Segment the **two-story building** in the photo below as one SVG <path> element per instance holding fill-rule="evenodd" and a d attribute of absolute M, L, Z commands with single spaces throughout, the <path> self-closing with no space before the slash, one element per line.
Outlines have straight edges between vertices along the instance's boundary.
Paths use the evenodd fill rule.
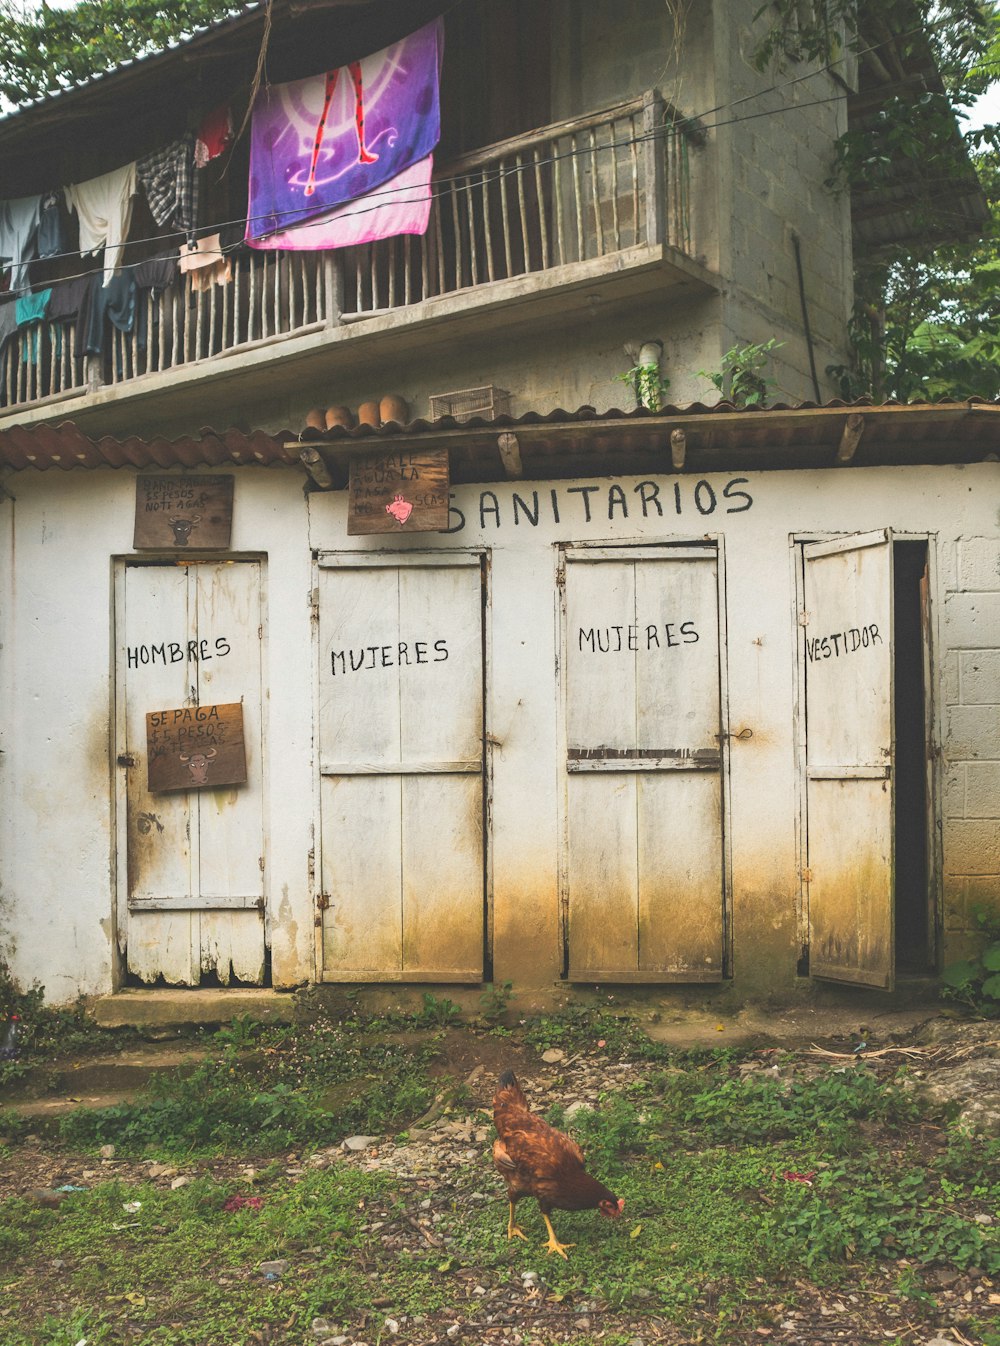
<path fill-rule="evenodd" d="M 55 1001 L 147 984 L 465 983 L 512 980 L 518 988 L 641 986 L 651 995 L 789 996 L 832 984 L 891 989 L 897 976 L 925 979 L 966 948 L 975 904 L 1000 901 L 1000 555 L 997 501 L 1000 408 L 975 402 L 937 406 L 840 405 L 829 369 L 848 362 L 854 242 L 877 248 L 941 218 L 953 237 L 980 227 L 983 201 L 957 144 L 941 217 L 911 171 L 860 199 L 828 187 L 837 138 L 875 113 L 885 93 L 934 87 L 934 67 L 881 34 L 833 68 L 758 71 L 756 0 L 687 7 L 629 0 L 271 1 L 0 119 L 11 298 L 1 304 L 0 507 L 0 956 Z M 410 35 L 433 33 L 439 82 L 418 109 L 441 124 L 435 149 L 331 215 L 337 242 L 310 247 L 305 198 L 338 170 L 329 144 L 350 142 L 353 168 L 406 148 L 413 126 L 387 120 L 388 90 L 417 68 Z M 772 340 L 770 410 L 709 406 L 726 351 Z M 253 238 L 262 145 L 273 163 L 286 135 L 294 141 L 271 234 Z M 403 204 L 420 217 L 418 230 L 370 238 L 367 217 Z"/>

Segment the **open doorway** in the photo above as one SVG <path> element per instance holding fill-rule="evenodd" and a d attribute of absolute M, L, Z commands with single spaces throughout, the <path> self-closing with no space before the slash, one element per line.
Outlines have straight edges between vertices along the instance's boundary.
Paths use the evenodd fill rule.
<path fill-rule="evenodd" d="M 800 658 L 803 717 L 802 749 L 804 973 L 818 978 L 892 990 L 897 971 L 914 976 L 932 970 L 935 956 L 934 883 L 930 738 L 930 649 L 927 539 L 895 539 L 889 530 L 801 543 Z"/>
<path fill-rule="evenodd" d="M 894 719 L 895 815 L 895 936 L 897 972 L 914 975 L 934 970 L 934 940 L 933 903 L 930 883 L 929 770 L 930 717 L 929 712 L 928 549 L 926 540 L 893 540 Z"/>

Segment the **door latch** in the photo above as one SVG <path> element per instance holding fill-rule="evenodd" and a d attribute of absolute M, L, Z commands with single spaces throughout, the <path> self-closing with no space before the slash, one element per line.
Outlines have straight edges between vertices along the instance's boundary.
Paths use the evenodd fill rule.
<path fill-rule="evenodd" d="M 122 753 L 117 755 L 117 765 L 124 767 L 134 767 L 138 765 L 138 758 L 132 753 Z"/>

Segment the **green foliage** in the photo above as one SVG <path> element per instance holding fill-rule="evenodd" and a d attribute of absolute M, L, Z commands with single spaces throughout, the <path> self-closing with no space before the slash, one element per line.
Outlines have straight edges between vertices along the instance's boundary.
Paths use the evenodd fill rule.
<path fill-rule="evenodd" d="M 774 387 L 774 380 L 764 375 L 763 371 L 772 353 L 786 344 L 771 337 L 766 343 L 745 343 L 732 347 L 722 355 L 720 370 L 713 372 L 699 371 L 699 377 L 707 378 L 721 395 L 740 407 L 761 406 L 766 399 L 769 389 Z"/>
<path fill-rule="evenodd" d="M 495 1025 L 501 1024 L 509 1007 L 510 1000 L 517 997 L 513 989 L 513 983 L 509 980 L 499 984 L 491 983 L 486 986 L 479 999 L 479 1016 L 486 1024 Z"/>
<path fill-rule="evenodd" d="M 276 1029 L 244 1023 L 235 1031 L 243 1043 L 253 1036 L 261 1049 L 248 1054 L 229 1042 L 185 1076 L 155 1076 L 143 1096 L 132 1103 L 70 1113 L 60 1123 L 60 1136 L 68 1144 L 90 1148 L 113 1142 L 124 1153 L 159 1152 L 176 1155 L 192 1151 L 215 1152 L 250 1146 L 258 1153 L 276 1153 L 295 1146 L 329 1143 L 331 1137 L 354 1131 L 377 1133 L 405 1124 L 424 1112 L 434 1094 L 425 1070 L 434 1048 L 430 1041 L 417 1044 L 392 1034 L 368 1035 L 359 1024 L 338 1024 L 322 1019 L 305 1027 Z"/>
<path fill-rule="evenodd" d="M 942 976 L 942 996 L 958 1001 L 985 1018 L 1000 1018 L 1000 917 L 995 910 L 979 906 L 974 911 L 974 917 L 984 937 L 983 947 L 975 957 L 954 962 L 945 967 Z"/>
<path fill-rule="evenodd" d="M 313 1339 L 312 1322 L 322 1316 L 352 1338 L 387 1342 L 386 1316 L 422 1315 L 401 1329 L 400 1340 L 433 1340 L 457 1320 L 461 1339 L 480 1339 L 484 1314 L 516 1307 L 519 1333 L 543 1346 L 594 1339 L 567 1327 L 589 1302 L 600 1303 L 600 1335 L 617 1346 L 636 1338 L 745 1341 L 774 1337 L 775 1314 L 815 1303 L 811 1285 L 902 1309 L 901 1330 L 934 1308 L 923 1278 L 928 1265 L 1000 1271 L 1000 1228 L 974 1221 L 1000 1204 L 1000 1144 L 954 1130 L 929 1159 L 912 1097 L 895 1077 L 879 1077 L 870 1065 L 818 1072 L 801 1058 L 748 1057 L 780 1066 L 778 1077 L 759 1069 L 741 1079 L 732 1050 L 667 1056 L 616 1074 L 593 1110 L 575 1113 L 571 1126 L 586 1148 L 590 1170 L 626 1202 L 624 1217 L 612 1223 L 589 1212 L 555 1212 L 556 1233 L 574 1246 L 568 1262 L 539 1255 L 545 1232 L 533 1201 L 518 1208 L 528 1244 L 504 1238 L 507 1208 L 484 1146 L 471 1159 L 444 1146 L 438 1172 L 399 1181 L 385 1146 L 379 1173 L 345 1161 L 326 1169 L 259 1163 L 251 1189 L 260 1207 L 225 1210 L 228 1197 L 249 1192 L 228 1160 L 176 1191 L 152 1182 L 101 1181 L 90 1191 L 71 1193 L 56 1211 L 16 1198 L 0 1203 L 0 1301 L 19 1306 L 0 1329 L 5 1346 L 64 1346 L 86 1336 L 94 1346 L 137 1340 L 181 1346 L 266 1339 L 282 1346 Z M 441 1037 L 433 1029 L 415 1030 L 412 1016 L 406 1026 L 353 1020 L 280 1028 L 242 1023 L 211 1064 L 195 1081 L 166 1081 L 153 1101 L 178 1104 L 168 1121 L 192 1135 L 192 1118 L 218 1107 L 242 1137 L 247 1109 L 266 1130 L 228 1143 L 248 1158 L 272 1148 L 285 1122 L 284 1141 L 300 1146 L 294 1127 L 318 1101 L 317 1080 L 342 1082 L 347 1097 L 400 1072 Z M 628 1020 L 602 1009 L 587 1011 L 591 1024 L 631 1042 Z M 521 1268 L 534 1268 L 544 1277 L 544 1293 L 517 1298 Z M 575 1015 L 532 1024 L 562 1030 L 589 1043 Z M 257 1271 L 263 1259 L 286 1258 L 289 1272 L 271 1283 Z M 972 1303 L 961 1323 L 966 1335 L 990 1341 Z M 161 1142 L 140 1145 L 144 1158 Z"/>
<path fill-rule="evenodd" d="M 455 1022 L 461 1015 L 461 1008 L 449 998 L 445 997 L 438 998 L 429 992 L 424 992 L 422 1009 L 419 1016 L 421 1022 L 443 1027 Z"/>
<path fill-rule="evenodd" d="M 29 102 L 78 81 L 86 80 L 127 59 L 163 48 L 169 41 L 241 8 L 224 0 L 83 0 L 67 9 L 50 8 L 46 3 L 23 11 L 10 2 L 0 7 L 0 94 L 15 106 Z"/>
<path fill-rule="evenodd" d="M 665 402 L 665 396 L 670 384 L 669 378 L 661 374 L 658 364 L 635 365 L 615 377 L 618 381 L 623 382 L 634 391 L 636 407 L 643 407 L 654 412 L 659 411 Z"/>
<path fill-rule="evenodd" d="M 36 981 L 25 991 L 13 979 L 6 961 L 0 958 L 0 1034 L 8 1020 L 16 1018 L 18 1029 L 17 1058 L 0 1062 L 0 1087 L 12 1085 L 38 1064 L 61 1054 L 83 1055 L 100 1051 L 107 1052 L 119 1050 L 135 1041 L 138 1035 L 131 1029 L 106 1030 L 99 1028 L 89 1016 L 82 998 L 70 1008 L 51 1007 L 44 1004 L 44 987 Z"/>

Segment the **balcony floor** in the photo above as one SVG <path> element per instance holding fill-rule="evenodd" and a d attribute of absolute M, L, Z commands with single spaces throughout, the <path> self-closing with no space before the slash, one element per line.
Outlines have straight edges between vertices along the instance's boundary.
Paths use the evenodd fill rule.
<path fill-rule="evenodd" d="M 635 302 L 710 294 L 720 289 L 721 278 L 669 245 L 642 245 L 618 252 L 455 292 L 406 307 L 348 316 L 337 325 L 317 324 L 163 371 L 92 390 L 78 390 L 2 410 L 0 426 L 71 419 L 89 433 L 132 434 L 151 426 L 185 421 L 201 425 L 233 423 L 247 406 L 274 403 L 280 420 L 290 403 L 302 399 L 320 402 L 336 378 L 419 351 L 489 336 L 565 326 L 567 318 L 591 316 L 596 302 L 605 314 Z"/>

